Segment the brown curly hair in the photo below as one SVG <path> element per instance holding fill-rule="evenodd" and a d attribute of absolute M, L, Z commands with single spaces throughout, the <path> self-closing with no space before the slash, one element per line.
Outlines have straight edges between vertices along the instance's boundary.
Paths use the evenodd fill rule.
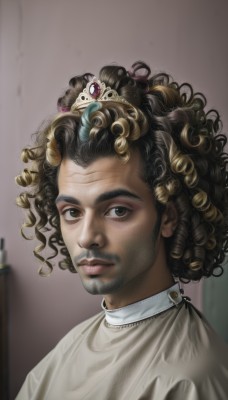
<path fill-rule="evenodd" d="M 169 200 L 175 204 L 178 214 L 178 225 L 172 237 L 166 240 L 166 249 L 168 264 L 173 275 L 183 281 L 198 280 L 203 276 L 220 275 L 222 271 L 222 263 L 228 248 L 228 188 L 227 155 L 224 150 L 226 138 L 221 132 L 221 123 L 219 115 L 215 110 L 205 111 L 206 99 L 201 93 L 194 93 L 190 84 L 177 85 L 168 74 L 162 73 L 152 76 L 149 66 L 142 62 L 135 62 L 129 72 L 122 66 L 106 66 L 101 69 L 99 79 L 128 101 L 124 103 L 110 101 L 102 102 L 102 107 L 87 117 L 87 125 L 82 122 L 83 110 L 77 110 L 72 106 L 79 95 L 93 77 L 90 73 L 72 78 L 69 83 L 69 89 L 58 101 L 58 113 L 44 128 L 37 132 L 34 146 L 22 150 L 22 161 L 30 164 L 16 179 L 17 184 L 30 189 L 20 194 L 16 201 L 18 205 L 27 210 L 27 219 L 22 227 L 22 234 L 26 239 L 25 228 L 34 228 L 36 237 L 41 244 L 34 249 L 34 255 L 52 271 L 52 259 L 60 253 L 65 258 L 59 262 L 60 267 L 75 272 L 70 256 L 61 236 L 59 215 L 54 202 L 58 194 L 57 179 L 58 170 L 62 159 L 66 156 L 84 167 L 99 157 L 118 154 L 126 163 L 131 154 L 131 149 L 139 149 L 144 165 L 144 179 L 154 193 L 158 210 L 161 214 Z M 50 247 L 54 252 L 48 257 L 42 256 L 45 247 Z M 87 139 L 82 141 L 79 134 L 82 130 L 87 132 Z M 40 274 L 46 275 L 45 269 L 41 266 Z"/>

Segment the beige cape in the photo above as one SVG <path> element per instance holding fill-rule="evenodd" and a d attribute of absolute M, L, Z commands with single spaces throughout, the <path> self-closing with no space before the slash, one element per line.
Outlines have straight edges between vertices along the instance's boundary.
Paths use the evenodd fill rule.
<path fill-rule="evenodd" d="M 102 312 L 77 326 L 65 336 L 53 350 L 30 372 L 16 400 L 155 400 L 228 400 L 228 347 L 221 341 L 198 311 L 188 303 L 183 303 L 158 315 L 139 322 L 117 327 L 108 325 Z"/>

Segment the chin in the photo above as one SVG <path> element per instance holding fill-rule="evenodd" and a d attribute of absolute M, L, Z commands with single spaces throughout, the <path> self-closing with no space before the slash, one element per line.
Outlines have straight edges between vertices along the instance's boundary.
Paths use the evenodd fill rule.
<path fill-rule="evenodd" d="M 114 280 L 107 282 L 101 282 L 101 280 L 96 277 L 95 277 L 89 281 L 86 281 L 82 282 L 85 289 L 88 293 L 95 295 L 95 294 L 104 295 L 114 293 L 118 291 L 121 287 L 123 283 L 122 279 Z"/>

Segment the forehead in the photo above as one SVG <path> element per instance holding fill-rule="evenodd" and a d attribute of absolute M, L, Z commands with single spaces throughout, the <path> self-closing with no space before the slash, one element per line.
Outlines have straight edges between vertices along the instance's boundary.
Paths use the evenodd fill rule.
<path fill-rule="evenodd" d="M 85 188 L 88 192 L 98 191 L 102 192 L 108 190 L 112 190 L 115 188 L 127 188 L 136 191 L 143 190 L 149 192 L 149 188 L 142 179 L 143 169 L 142 161 L 140 155 L 137 153 L 133 153 L 127 163 L 125 163 L 116 156 L 104 157 L 98 159 L 90 164 L 86 167 L 83 167 L 77 164 L 71 159 L 64 159 L 60 166 L 58 177 L 58 182 L 59 192 L 66 194 L 72 193 L 76 190 L 82 192 Z"/>

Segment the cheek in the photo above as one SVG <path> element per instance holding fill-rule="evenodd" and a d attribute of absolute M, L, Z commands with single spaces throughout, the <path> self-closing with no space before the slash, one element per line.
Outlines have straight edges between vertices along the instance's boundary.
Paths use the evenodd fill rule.
<path fill-rule="evenodd" d="M 143 224 L 140 228 L 138 227 L 128 235 L 127 234 L 123 235 L 122 242 L 120 238 L 120 244 L 123 250 L 124 255 L 129 259 L 131 259 L 133 263 L 137 262 L 145 262 L 145 260 L 150 260 L 154 258 L 154 254 L 156 250 L 156 247 L 158 243 L 159 236 L 157 231 L 155 235 L 153 223 L 149 224 Z"/>
<path fill-rule="evenodd" d="M 134 247 L 136 243 L 144 245 L 149 244 L 151 245 L 154 235 L 154 220 L 152 221 L 147 218 L 146 220 L 145 216 L 141 221 L 136 221 L 122 227 L 121 227 L 116 234 L 119 243 L 127 243 L 134 248 Z M 136 248 L 138 247 L 137 245 Z"/>
<path fill-rule="evenodd" d="M 136 230 L 128 232 L 122 230 L 118 235 L 117 247 L 122 254 L 122 257 L 124 257 L 125 261 L 129 261 L 133 263 L 137 260 L 144 260 L 153 253 L 154 241 L 153 235 L 153 231 L 150 225 L 150 228 L 145 229 L 145 227 L 140 230 L 138 226 Z"/>
<path fill-rule="evenodd" d="M 73 232 L 70 231 L 65 229 L 61 226 L 61 231 L 63 239 L 64 242 L 69 252 L 70 254 L 73 246 L 74 238 Z"/>

